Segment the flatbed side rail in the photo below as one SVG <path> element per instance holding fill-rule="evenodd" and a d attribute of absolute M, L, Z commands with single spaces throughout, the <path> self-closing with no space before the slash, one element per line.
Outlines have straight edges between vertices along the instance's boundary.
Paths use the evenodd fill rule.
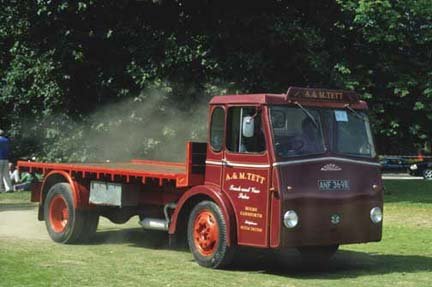
<path fill-rule="evenodd" d="M 111 181 L 115 181 L 119 177 L 123 178 L 126 183 L 131 182 L 134 178 L 134 181 L 140 181 L 144 184 L 149 180 L 156 180 L 161 187 L 165 181 L 169 181 L 174 182 L 178 186 L 180 181 L 185 181 L 186 175 L 185 173 L 158 172 L 135 170 L 106 168 L 94 166 L 81 165 L 54 163 L 30 162 L 22 161 L 18 161 L 18 167 L 20 171 L 25 171 L 39 173 L 46 175 L 53 170 L 62 170 L 74 176 L 80 175 L 83 178 L 91 177 L 97 180 L 109 178 Z"/>
<path fill-rule="evenodd" d="M 186 163 L 157 161 L 147 160 L 133 160 L 127 163 L 116 163 L 106 163 L 49 163 L 25 161 L 18 161 L 18 167 L 20 171 L 27 171 L 31 173 L 39 173 L 44 176 L 53 170 L 61 170 L 66 172 L 73 176 L 79 176 L 83 178 L 90 178 L 98 180 L 106 180 L 107 178 L 112 181 L 121 180 L 127 183 L 140 181 L 144 184 L 150 181 L 156 181 L 161 186 L 167 182 L 172 182 L 176 188 L 183 188 L 201 184 L 204 182 L 206 147 L 206 143 L 188 142 L 186 148 Z M 127 164 L 127 169 L 121 166 Z M 111 166 L 103 166 L 108 164 Z"/>

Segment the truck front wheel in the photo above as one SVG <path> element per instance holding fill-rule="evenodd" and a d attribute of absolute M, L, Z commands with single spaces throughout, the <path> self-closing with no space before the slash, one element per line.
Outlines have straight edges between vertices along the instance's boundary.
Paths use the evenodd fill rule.
<path fill-rule="evenodd" d="M 202 266 L 212 268 L 221 268 L 230 264 L 233 257 L 235 246 L 227 246 L 227 227 L 222 213 L 218 205 L 210 201 L 203 201 L 196 205 L 191 212 L 188 223 L 188 241 L 189 247 L 197 263 Z"/>
<path fill-rule="evenodd" d="M 66 244 L 89 240 L 88 239 L 93 235 L 97 228 L 99 216 L 93 211 L 75 209 L 73 205 L 73 199 L 70 185 L 66 183 L 57 183 L 49 190 L 44 203 L 44 218 L 49 235 L 53 241 Z"/>

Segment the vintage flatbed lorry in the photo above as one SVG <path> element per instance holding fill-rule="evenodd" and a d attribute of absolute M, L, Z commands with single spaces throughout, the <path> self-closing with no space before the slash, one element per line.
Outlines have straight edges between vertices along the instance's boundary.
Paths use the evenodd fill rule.
<path fill-rule="evenodd" d="M 275 249 L 297 248 L 305 258 L 323 259 L 331 256 L 343 244 L 380 241 L 382 232 L 383 184 L 367 115 L 367 105 L 355 92 L 291 87 L 286 94 L 259 94 L 216 96 L 209 103 L 209 143 L 188 142 L 185 163 L 136 160 L 124 163 L 48 163 L 20 161 L 18 165 L 21 171 L 43 173 L 43 181 L 32 185 L 32 201 L 39 202 L 38 220 L 44 220 L 50 237 L 56 242 L 71 243 L 88 240 L 97 229 L 99 216 L 106 217 L 115 223 L 124 223 L 138 214 L 142 228 L 168 231 L 171 243 L 184 238 L 198 263 L 206 267 L 221 268 L 229 264 L 239 246 Z"/>

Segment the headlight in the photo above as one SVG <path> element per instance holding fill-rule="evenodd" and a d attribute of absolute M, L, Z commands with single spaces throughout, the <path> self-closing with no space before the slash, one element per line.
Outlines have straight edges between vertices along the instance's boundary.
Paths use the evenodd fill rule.
<path fill-rule="evenodd" d="M 374 223 L 380 223 L 382 221 L 383 217 L 382 211 L 380 207 L 375 207 L 371 209 L 370 214 L 371 221 Z"/>
<path fill-rule="evenodd" d="M 410 166 L 410 170 L 417 170 L 418 168 L 419 167 L 415 164 L 414 164 Z"/>
<path fill-rule="evenodd" d="M 298 216 L 296 212 L 292 210 L 288 210 L 284 215 L 284 225 L 288 228 L 294 228 L 298 223 Z"/>

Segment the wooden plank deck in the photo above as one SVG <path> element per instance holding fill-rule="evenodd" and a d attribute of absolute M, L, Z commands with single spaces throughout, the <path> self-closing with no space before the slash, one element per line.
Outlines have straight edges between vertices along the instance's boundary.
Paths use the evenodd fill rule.
<path fill-rule="evenodd" d="M 79 173 L 86 177 L 86 175 L 95 174 L 98 179 L 102 175 L 110 176 L 113 181 L 116 176 L 122 176 L 126 177 L 126 181 L 129 181 L 130 177 L 139 177 L 144 183 L 147 178 L 158 179 L 161 184 L 163 180 L 175 181 L 177 187 L 183 187 L 188 185 L 188 178 L 187 169 L 184 163 L 167 162 L 140 160 L 135 160 L 130 162 L 111 162 L 89 163 L 53 163 L 33 162 L 19 161 L 18 166 L 20 170 L 25 170 L 39 172 L 46 175 L 53 170 L 60 170 L 68 172 L 70 174 L 75 173 Z"/>

